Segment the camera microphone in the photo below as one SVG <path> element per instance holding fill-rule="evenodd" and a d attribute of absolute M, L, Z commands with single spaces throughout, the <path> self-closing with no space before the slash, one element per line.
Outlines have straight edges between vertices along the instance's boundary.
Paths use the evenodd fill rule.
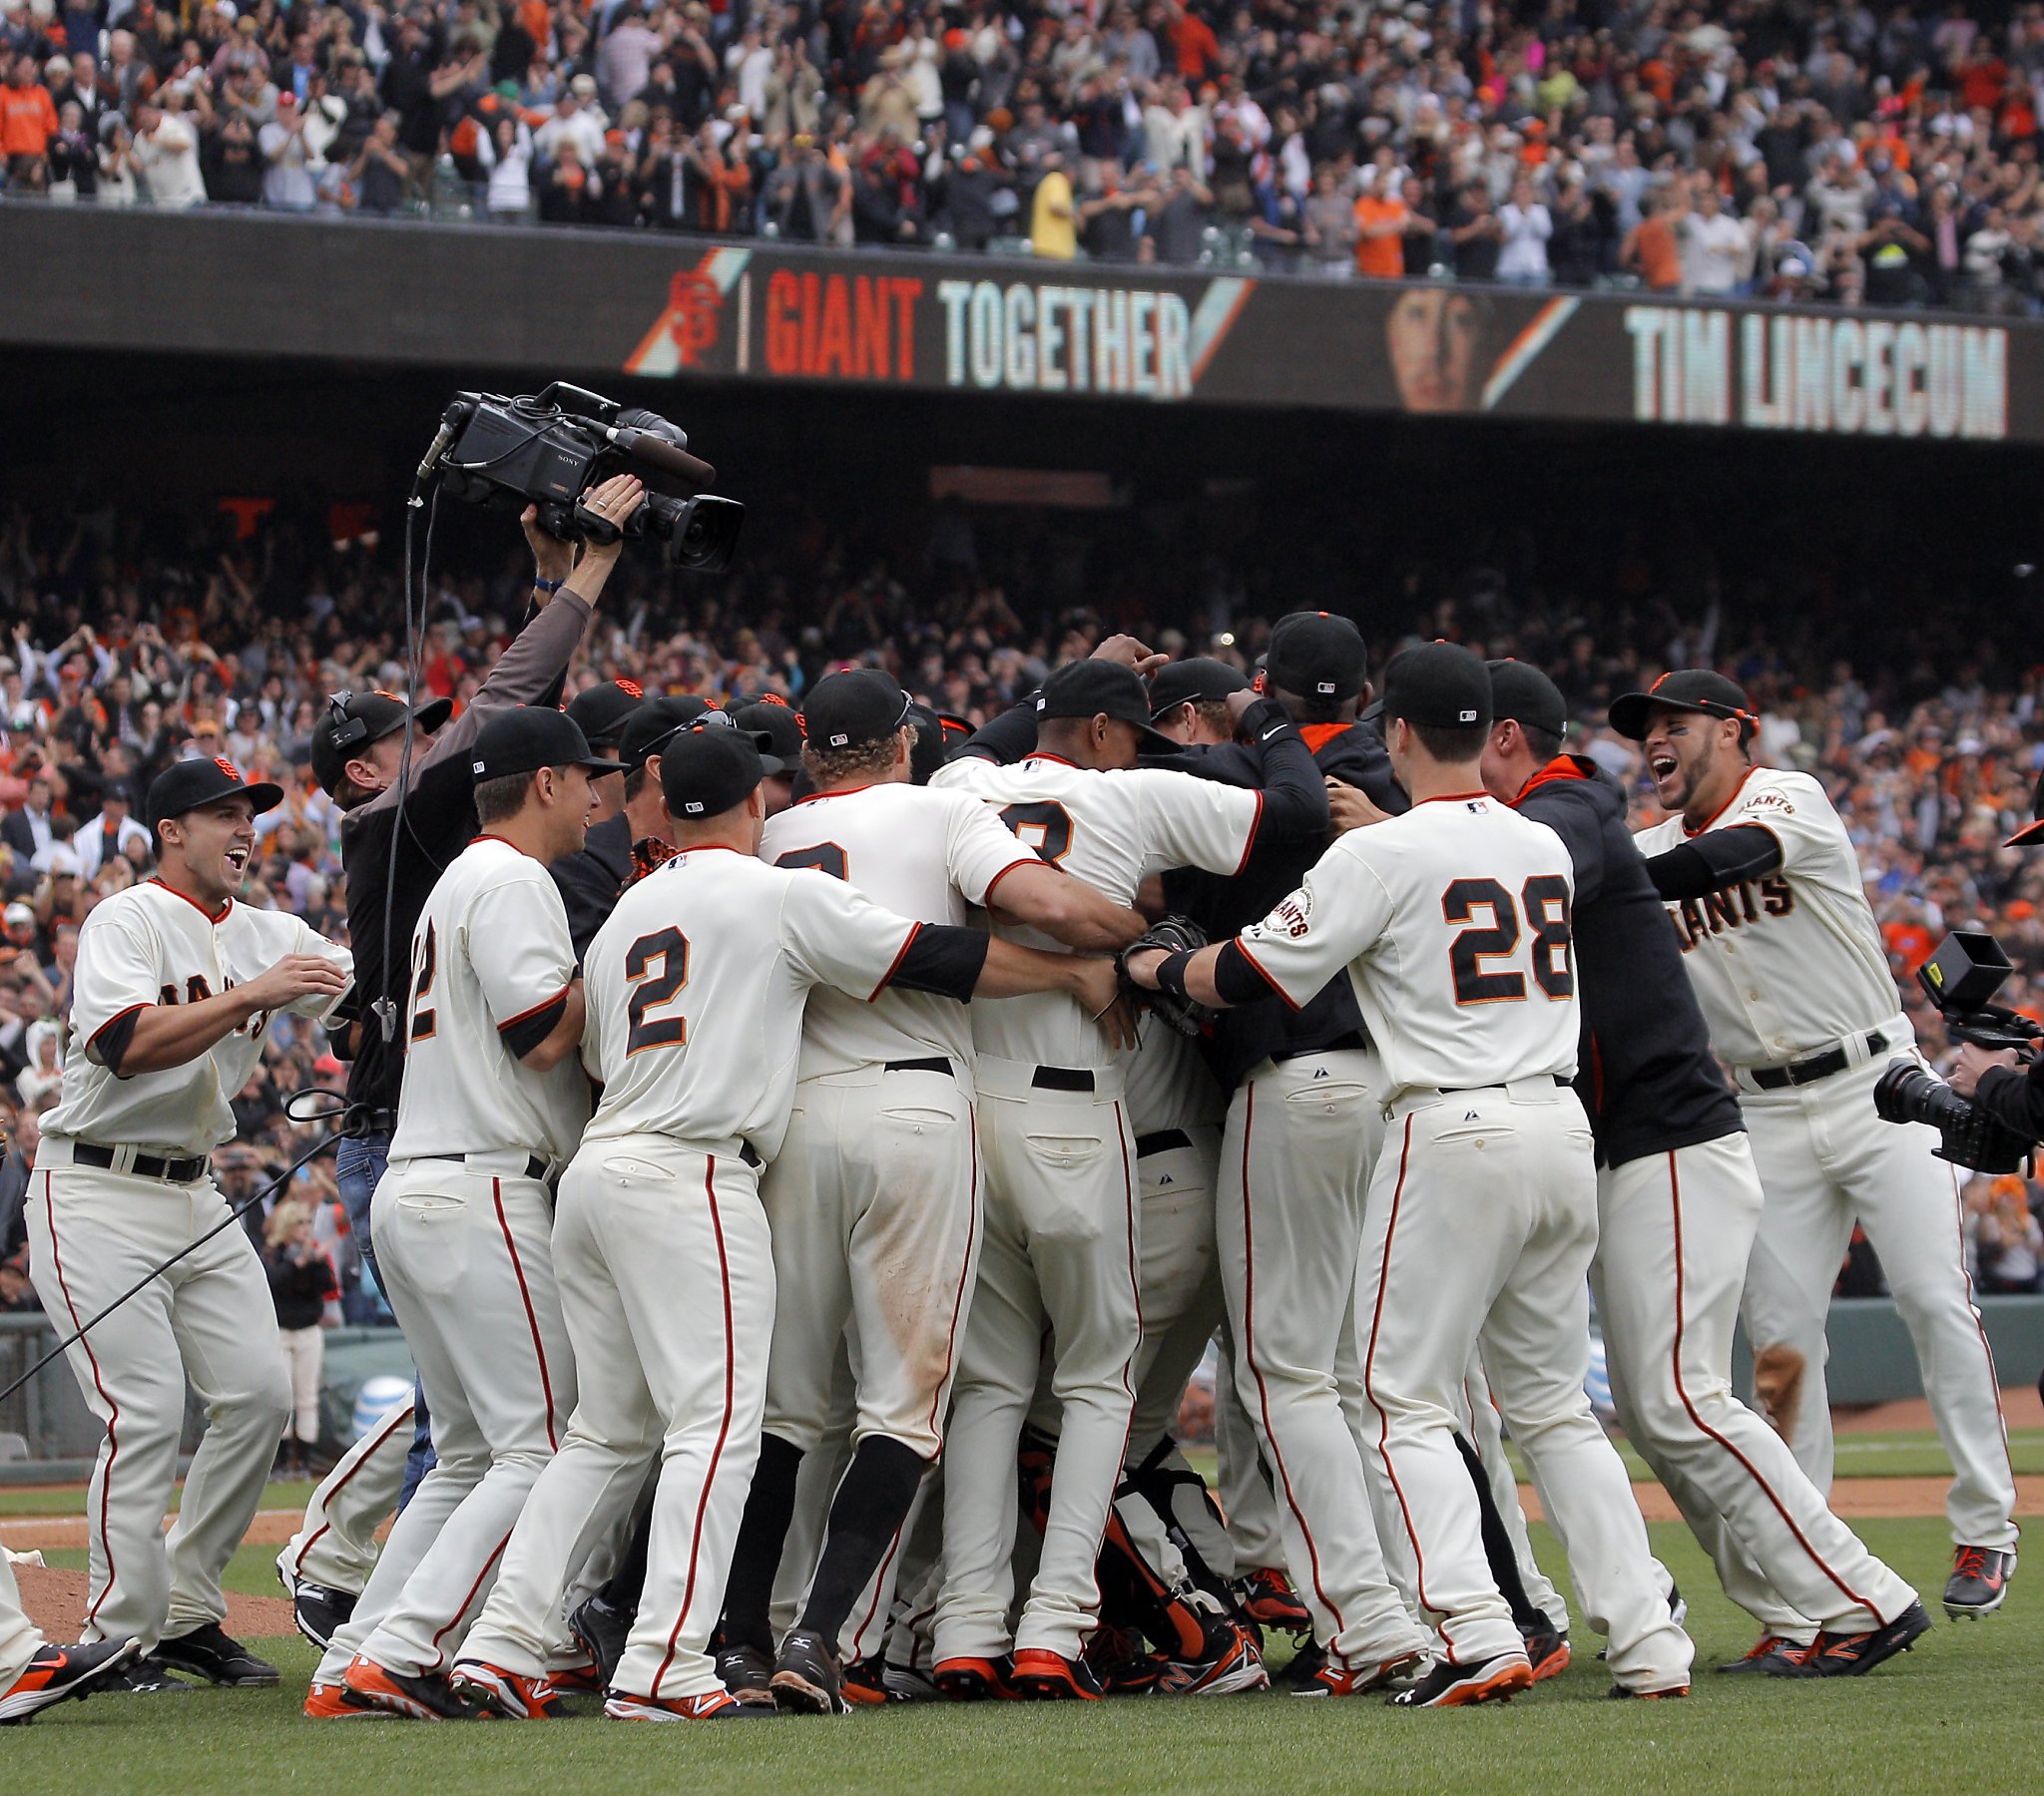
<path fill-rule="evenodd" d="M 418 466 L 417 477 L 420 482 L 427 480 L 472 414 L 470 407 L 457 402 L 449 408 L 426 455 Z"/>
<path fill-rule="evenodd" d="M 611 427 L 604 432 L 609 441 L 626 453 L 662 471 L 699 486 L 713 485 L 717 477 L 715 467 L 653 433 L 628 427 Z"/>

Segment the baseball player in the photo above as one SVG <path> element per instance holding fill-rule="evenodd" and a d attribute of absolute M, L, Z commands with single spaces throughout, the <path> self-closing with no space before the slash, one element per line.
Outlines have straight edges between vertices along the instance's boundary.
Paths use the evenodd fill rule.
<path fill-rule="evenodd" d="M 414 934 L 406 1068 L 390 1161 L 373 1205 L 390 1299 L 433 1407 L 437 1463 L 400 1516 L 353 1618 L 335 1637 L 305 1709 L 322 1717 L 364 1707 L 431 1719 L 466 1713 L 443 1674 L 538 1473 L 557 1446 L 577 1388 L 549 1252 L 553 1174 L 570 1158 L 589 1111 L 587 1084 L 575 1059 L 584 1018 L 565 908 L 545 869 L 580 840 L 595 802 L 594 781 L 615 775 L 623 763 L 596 757 L 570 716 L 547 707 L 518 707 L 493 717 L 474 742 L 475 804 L 483 831 L 437 882 Z M 509 1707 L 542 1700 L 530 1687 L 509 1681 L 493 1694 Z"/>
<path fill-rule="evenodd" d="M 1737 684 L 1709 671 L 1682 671 L 1612 702 L 1612 728 L 1640 742 L 1667 818 L 1637 838 L 1665 901 L 1718 1058 L 1730 1066 L 1766 1197 L 1742 1303 L 1761 1395 L 1813 1485 L 1827 1492 L 1833 1465 L 1823 1337 L 1832 1287 L 1855 1221 L 1866 1230 L 1915 1347 L 1935 1424 L 1955 1472 L 1946 1507 L 1956 1551 L 1943 1601 L 1952 1615 L 1979 1615 L 2001 1605 L 2015 1563 L 2014 1487 L 1992 1358 L 1962 1261 L 1957 1176 L 1933 1155 L 1934 1129 L 1872 1122 L 1872 1086 L 1895 1057 L 1915 1054 L 1847 832 L 1816 779 L 1752 762 L 1758 720 Z"/>
<path fill-rule="evenodd" d="M 292 1600 L 294 1622 L 300 1632 L 324 1654 L 336 1630 L 350 1619 L 380 1554 L 376 1533 L 388 1519 L 415 1430 L 414 1403 L 409 1399 L 392 1407 L 334 1466 L 312 1493 L 298 1530 L 277 1557 L 278 1577 Z"/>
<path fill-rule="evenodd" d="M 625 726 L 644 701 L 645 695 L 640 682 L 628 678 L 598 681 L 577 693 L 562 707 L 582 731 L 591 750 L 610 759 L 618 756 Z M 614 820 L 624 808 L 623 776 L 615 773 L 599 776 L 594 782 L 596 801 L 590 828 Z"/>
<path fill-rule="evenodd" d="M 1864 1672 L 1929 1626 L 1914 1592 L 1832 1516 L 1781 1437 L 1732 1395 L 1730 1360 L 1738 1303 L 1764 1201 L 1737 1103 L 1711 1057 L 1707 1032 L 1651 879 L 1624 824 L 1625 797 L 1584 759 L 1561 752 L 1568 716 L 1560 690 L 1538 670 L 1513 661 L 1490 664 L 1494 720 L 1481 764 L 1491 794 L 1556 831 L 1569 849 L 1576 883 L 1572 917 L 1583 1025 L 1581 1094 L 1598 1139 L 1600 1239 L 1592 1276 L 1615 1398 L 1629 1438 L 1677 1498 L 1736 1600 L 1749 1600 L 1765 1629 L 1761 1645 L 1732 1667 L 1786 1674 Z"/>
<path fill-rule="evenodd" d="M 925 1470 L 938 1456 L 956 1349 L 978 1262 L 979 1220 L 970 1021 L 951 1001 L 912 992 L 887 992 L 870 1003 L 823 988 L 809 998 L 789 1134 L 762 1181 L 778 1297 L 766 1390 L 766 1430 L 727 1597 L 720 1671 L 741 1697 L 769 1688 L 784 1708 L 842 1712 L 840 1630 L 904 1524 Z M 969 906 L 991 907 L 1073 949 L 1112 952 L 1142 933 L 1141 917 L 1037 856 L 970 794 L 910 784 L 909 695 L 887 674 L 856 670 L 827 676 L 806 695 L 802 713 L 811 794 L 769 819 L 759 852 L 775 866 L 817 869 L 849 883 L 895 913 L 928 923 L 962 925 Z M 838 1485 L 805 1608 L 774 1659 L 767 1611 L 802 1456 L 818 1446 L 830 1406 L 831 1373 L 849 1320 L 858 1411 L 849 1466 Z"/>
<path fill-rule="evenodd" d="M 121 1671 L 140 1655 L 143 1644 L 132 1636 L 70 1646 L 51 1645 L 20 1607 L 18 1588 L 6 1554 L 0 1550 L 0 1726 L 26 1724 L 41 1710 L 67 1700 L 83 1698 L 114 1683 Z"/>
<path fill-rule="evenodd" d="M 1568 932 L 1572 882 L 1567 851 L 1551 830 L 1516 817 L 1481 791 L 1478 761 L 1489 725 L 1489 673 L 1467 650 L 1436 643 L 1401 654 L 1389 667 L 1383 713 L 1387 749 L 1412 810 L 1339 838 L 1291 896 L 1240 937 L 1195 953 L 1131 955 L 1128 968 L 1138 983 L 1212 1003 L 1306 1002 L 1345 969 L 1384 1069 L 1383 1103 L 1395 1125 L 1372 1180 L 1357 1301 L 1375 1462 L 1414 1557 L 1418 1603 L 1436 1621 L 1436 1660 L 1392 1701 L 1410 1707 L 1456 1706 L 1510 1695 L 1532 1683 L 1521 1634 L 1486 1566 L 1475 1492 L 1455 1444 L 1457 1393 L 1480 1336 L 1507 1420 L 1554 1507 L 1586 1608 L 1610 1636 L 1609 1663 L 1625 1695 L 1686 1693 L 1692 1649 L 1664 1600 L 1625 1470 L 1588 1408 L 1587 1272 L 1597 1239 L 1590 1126 L 1572 1091 L 1578 1018 Z"/>
<path fill-rule="evenodd" d="M 266 1278 L 245 1229 L 227 1228 L 153 1280 L 150 1272 L 212 1230 L 229 1212 L 211 1174 L 209 1154 L 236 1133 L 231 1102 L 259 1064 L 268 1017 L 280 1011 L 324 1020 L 350 985 L 350 958 L 291 915 L 236 902 L 255 844 L 254 817 L 280 801 L 277 785 L 249 785 L 225 759 L 180 761 L 150 784 L 146 811 L 160 848 L 157 877 L 102 900 L 80 930 L 69 1047 L 59 1105 L 44 1117 L 26 1204 L 35 1288 L 48 1315 L 73 1330 L 141 1280 L 146 1285 L 67 1351 L 87 1404 L 107 1426 L 88 1494 L 91 1580 L 85 1639 L 139 1638 L 149 1655 L 119 1673 L 134 1688 L 177 1686 L 166 1665 L 229 1685 L 274 1685 L 278 1673 L 225 1633 L 221 1574 L 257 1509 L 290 1404 Z M 180 1516 L 167 1539 L 162 1526 L 176 1475 L 187 1379 L 206 1403 L 211 1421 L 187 1478 Z"/>
<path fill-rule="evenodd" d="M 1098 1611 L 1095 1564 L 1119 1479 L 1133 1411 L 1133 1365 L 1140 1343 L 1140 1242 L 1133 1139 L 1124 1103 L 1125 1063 L 1066 999 L 1048 998 L 979 1011 L 973 1021 L 986 1189 L 986 1238 L 957 1381 L 944 1499 L 944 1582 L 934 1625 L 938 1681 L 952 1693 L 1097 1698 L 1103 1691 L 1079 1653 Z M 1257 837 L 1265 795 L 1168 771 L 1134 769 L 1138 753 L 1176 746 L 1150 728 L 1150 698 L 1132 668 L 1099 658 L 1059 668 L 1034 700 L 1035 748 L 1009 767 L 970 752 L 935 775 L 935 787 L 965 791 L 987 803 L 1029 848 L 1122 903 L 1131 903 L 1148 874 L 1187 864 L 1226 874 L 1241 870 Z M 1011 1642 L 1008 1621 L 1016 1519 L 1015 1454 L 1037 1380 L 1045 1319 L 1056 1341 L 1053 1389 L 1063 1412 L 1039 1567 Z"/>
<path fill-rule="evenodd" d="M 626 892 L 584 961 L 589 1006 L 583 1061 L 605 1091 L 563 1183 L 552 1245 L 565 1316 L 583 1381 L 562 1450 L 540 1475 L 507 1550 L 498 1583 L 465 1646 L 460 1668 L 477 1686 L 507 1677 L 543 1678 L 548 1630 L 577 1551 L 631 1503 L 646 1455 L 658 1447 L 662 1462 L 644 1594 L 605 1706 L 612 1718 L 655 1721 L 712 1719 L 750 1712 L 727 1692 L 706 1649 L 721 1608 L 734 1543 L 759 1450 L 774 1304 L 770 1241 L 758 1193 L 760 1162 L 779 1153 L 794 1093 L 806 995 L 820 985 L 868 999 L 894 987 L 961 999 L 1054 989 L 1072 993 L 1091 1015 L 1114 1008 L 1112 963 L 1020 950 L 970 930 L 906 920 L 872 903 L 847 882 L 756 859 L 765 817 L 763 757 L 747 732 L 726 728 L 683 731 L 663 753 L 662 781 L 681 851 Z"/>

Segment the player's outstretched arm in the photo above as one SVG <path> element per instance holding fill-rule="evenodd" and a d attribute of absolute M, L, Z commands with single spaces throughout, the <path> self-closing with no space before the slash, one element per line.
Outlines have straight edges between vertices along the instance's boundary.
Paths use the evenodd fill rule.
<path fill-rule="evenodd" d="M 1143 933 L 1145 921 L 1136 911 L 1118 904 L 1084 881 L 1048 865 L 1015 868 L 1000 880 L 997 891 L 997 909 L 1001 913 L 1040 930 L 1072 948 L 1095 953 L 1112 953 L 1128 945 Z"/>
<path fill-rule="evenodd" d="M 1783 844 L 1771 830 L 1758 825 L 1744 824 L 1708 832 L 1645 859 L 1659 896 L 1670 901 L 1707 896 L 1729 884 L 1759 878 L 1783 866 Z"/>
<path fill-rule="evenodd" d="M 144 1006 L 105 1026 L 93 1037 L 88 1051 L 119 1079 L 162 1071 L 192 1062 L 257 1014 L 282 1010 L 300 999 L 314 996 L 337 997 L 349 984 L 348 970 L 326 957 L 310 954 L 287 955 L 258 977 L 199 1003 Z"/>

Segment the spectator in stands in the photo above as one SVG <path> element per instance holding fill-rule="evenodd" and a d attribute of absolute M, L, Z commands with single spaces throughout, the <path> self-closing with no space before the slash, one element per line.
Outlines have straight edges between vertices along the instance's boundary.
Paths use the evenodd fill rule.
<path fill-rule="evenodd" d="M 99 814 L 82 826 L 73 839 L 82 877 L 89 882 L 96 878 L 104 865 L 124 856 L 134 865 L 147 865 L 154 861 L 154 842 L 150 831 L 133 815 L 131 790 L 122 778 L 112 778 L 103 787 Z"/>
<path fill-rule="evenodd" d="M 337 1323 L 340 1292 L 337 1274 L 328 1252 L 313 1239 L 314 1211 L 312 1204 L 295 1197 L 277 1202 L 263 1225 L 261 1255 L 268 1278 L 292 1394 L 292 1414 L 280 1453 L 281 1476 L 297 1480 L 310 1476 L 310 1455 L 319 1440 L 319 1397 L 323 1372 L 323 1329 Z"/>
<path fill-rule="evenodd" d="M 4 87 L 0 87 L 0 157 L 4 157 L 8 187 L 39 193 L 48 185 L 48 142 L 61 126 L 49 89 L 42 84 L 37 58 L 24 50 L 15 56 Z"/>
<path fill-rule="evenodd" d="M 1646 193 L 1641 199 L 1641 221 L 1629 231 L 1617 257 L 1622 268 L 1637 275 L 1642 285 L 1651 292 L 1672 293 L 1680 289 L 1684 278 L 1678 226 L 1687 210 L 1679 188 L 1668 194 Z"/>
<path fill-rule="evenodd" d="M 412 169 L 400 149 L 400 114 L 390 110 L 379 115 L 349 168 L 349 179 L 354 185 L 357 208 L 373 216 L 389 216 L 402 210 Z M 490 208 L 492 217 L 498 214 L 497 179 L 492 171 Z M 525 200 L 529 208 L 530 192 L 528 187 Z"/>
<path fill-rule="evenodd" d="M 1549 244 L 1554 228 L 1550 210 L 1536 198 L 1532 179 L 1522 176 L 1514 180 L 1510 200 L 1500 210 L 1497 221 L 1502 239 L 1495 270 L 1498 278 L 1510 284 L 1545 286 L 1550 279 Z"/>
<path fill-rule="evenodd" d="M 182 113 L 149 100 L 137 106 L 134 151 L 138 171 L 151 203 L 158 208 L 174 210 L 203 205 L 206 195 L 198 154 L 198 136 L 192 124 Z"/>
<path fill-rule="evenodd" d="M 1740 222 L 1724 212 L 1716 184 L 1706 181 L 1699 187 L 1695 209 L 1684 214 L 1680 222 L 1680 251 L 1684 291 L 1697 295 L 1720 296 L 1732 293 L 1750 271 L 1752 247 Z"/>

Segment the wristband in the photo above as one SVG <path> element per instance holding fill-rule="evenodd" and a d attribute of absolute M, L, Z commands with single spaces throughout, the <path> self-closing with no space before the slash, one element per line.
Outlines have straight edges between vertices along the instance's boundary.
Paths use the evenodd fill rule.
<path fill-rule="evenodd" d="M 1187 975 L 1195 953 L 1189 950 L 1180 950 L 1167 955 L 1156 967 L 1154 972 L 1161 990 L 1176 998 L 1189 1001 L 1187 986 Z"/>
<path fill-rule="evenodd" d="M 565 579 L 557 579 L 549 580 L 536 577 L 531 584 L 536 591 L 552 596 L 557 593 L 565 584 Z"/>

